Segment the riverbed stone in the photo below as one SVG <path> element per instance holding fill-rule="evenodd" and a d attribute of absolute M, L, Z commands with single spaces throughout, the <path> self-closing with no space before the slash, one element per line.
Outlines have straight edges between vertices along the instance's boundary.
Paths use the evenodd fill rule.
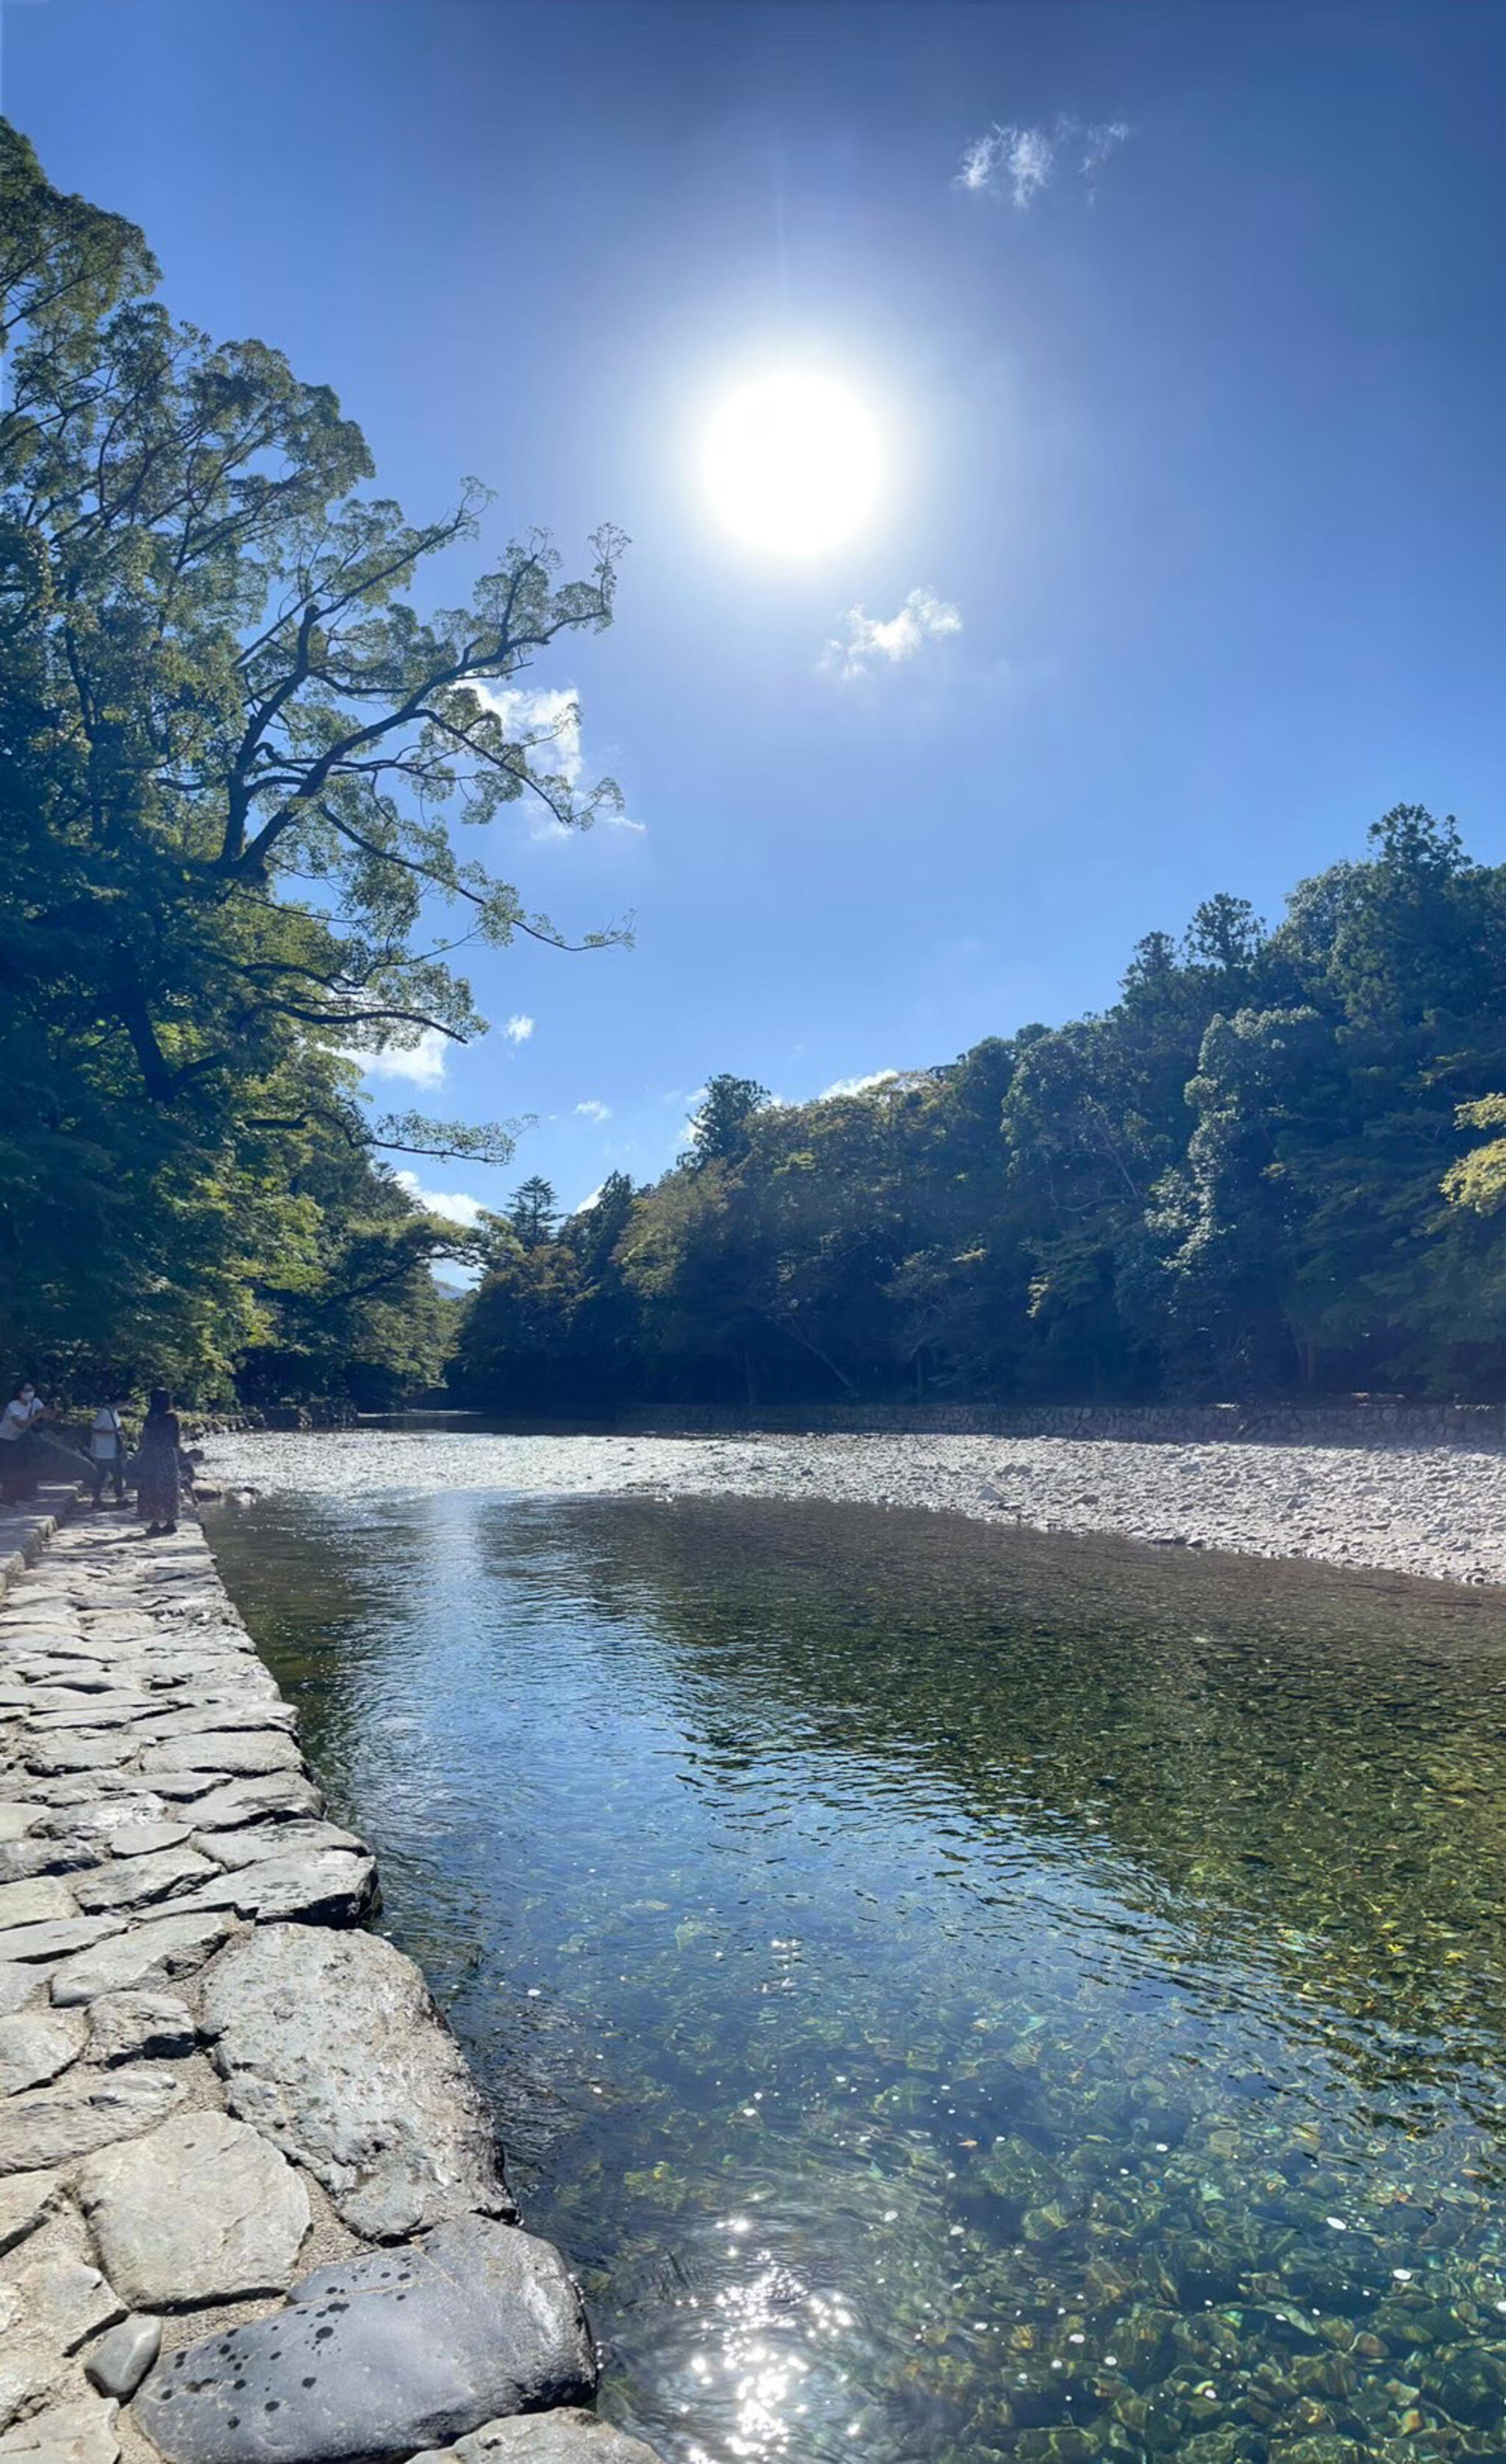
<path fill-rule="evenodd" d="M 257 1728 L 250 1731 L 212 1731 L 167 1739 L 143 1752 L 141 1773 L 148 1786 L 157 1786 L 183 1773 L 206 1771 L 241 1776 L 263 1776 L 276 1770 L 299 1770 L 301 1759 L 297 1742 L 279 1729 Z"/>
<path fill-rule="evenodd" d="M 62 2177 L 55 2172 L 37 2171 L 16 2175 L 0 2183 L 0 2255 L 17 2246 L 55 2211 L 63 2194 Z"/>
<path fill-rule="evenodd" d="M 185 2057 L 193 2052 L 198 2033 L 187 2003 L 169 1993 L 142 1990 L 100 1996 L 88 2006 L 91 2059 L 107 2067 L 144 2058 L 166 2061 Z"/>
<path fill-rule="evenodd" d="M 266 2138 L 246 2124 L 212 2109 L 178 2113 L 155 2130 L 93 2156 L 78 2169 L 78 2191 L 112 2283 L 132 2307 L 173 2307 L 284 2290 L 311 2221 L 308 2194 L 301 2179 Z"/>
<path fill-rule="evenodd" d="M 160 2355 L 163 2329 L 161 2319 L 138 2314 L 127 2317 L 92 2345 L 84 2362 L 85 2376 L 102 2394 L 127 2402 Z"/>
<path fill-rule="evenodd" d="M 285 2309 L 159 2362 L 137 2397 L 137 2418 L 170 2464 L 395 2464 L 419 2447 L 446 2445 L 498 2415 L 575 2402 L 595 2392 L 595 2356 L 580 2295 L 557 2250 L 514 2228 L 475 2219 L 441 2227 L 411 2248 L 365 2255 L 318 2271 L 296 2287 Z"/>
<path fill-rule="evenodd" d="M 0 2097 L 7 2097 L 55 2079 L 80 2055 L 87 2034 L 85 2024 L 72 2014 L 43 2006 L 0 2019 Z"/>
<path fill-rule="evenodd" d="M 576 2406 L 541 2413 L 520 2414 L 489 2422 L 443 2450 L 427 2452 L 412 2459 L 413 2464 L 660 2464 L 653 2450 L 592 2413 Z"/>
<path fill-rule="evenodd" d="M 100 1868 L 79 1877 L 74 1886 L 79 1905 L 88 1912 L 127 1910 L 187 1893 L 216 1873 L 212 1861 L 186 1846 L 175 1846 L 123 1859 L 118 1867 Z"/>
<path fill-rule="evenodd" d="M 90 2077 L 77 2083 L 24 2092 L 0 2102 L 0 2175 L 62 2165 L 119 2140 L 136 2136 L 163 2122 L 183 2099 L 185 2088 L 169 2070 L 144 2067 L 108 2078 Z"/>
<path fill-rule="evenodd" d="M 52 1999 L 64 2008 L 91 2002 L 100 1995 L 166 1982 L 198 1969 L 231 1929 L 234 1921 L 229 1911 L 204 1911 L 165 1917 L 139 1925 L 60 1964 L 52 1976 Z"/>
<path fill-rule="evenodd" d="M 202 2022 L 233 2110 L 314 2171 L 350 2228 L 376 2240 L 395 2239 L 464 2213 L 511 2214 L 492 2124 L 482 2100 L 416 1966 L 391 1945 L 372 1935 L 289 1924 L 260 1925 L 229 1947 L 206 1983 Z"/>
<path fill-rule="evenodd" d="M 0 2439 L 0 2464 L 118 2464 L 122 2445 L 115 2427 L 118 2410 L 115 2401 L 93 2397 L 51 2408 L 17 2424 Z"/>

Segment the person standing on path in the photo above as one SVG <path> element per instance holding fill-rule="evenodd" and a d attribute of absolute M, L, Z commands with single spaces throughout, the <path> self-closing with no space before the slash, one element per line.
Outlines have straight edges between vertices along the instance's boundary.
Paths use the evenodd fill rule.
<path fill-rule="evenodd" d="M 34 1492 L 39 1446 L 38 1424 L 53 1416 L 29 1378 L 18 1384 L 0 1416 L 0 1496 L 9 1501 L 23 1499 Z"/>
<path fill-rule="evenodd" d="M 145 1536 L 154 1537 L 176 1530 L 179 1492 L 179 1463 L 180 1428 L 166 1389 L 152 1390 L 136 1459 L 136 1476 L 139 1514 L 147 1527 Z"/>
<path fill-rule="evenodd" d="M 124 1505 L 126 1492 L 124 1471 L 125 1440 L 118 1406 L 112 1402 L 102 1405 L 95 1414 L 90 1432 L 89 1446 L 94 1509 L 100 1509 L 106 1479 L 112 1480 L 116 1506 Z"/>

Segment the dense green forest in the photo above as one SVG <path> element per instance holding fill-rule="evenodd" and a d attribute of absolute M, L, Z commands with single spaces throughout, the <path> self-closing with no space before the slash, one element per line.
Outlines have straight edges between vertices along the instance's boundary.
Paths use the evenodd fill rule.
<path fill-rule="evenodd" d="M 587 1413 L 651 1398 L 728 1402 L 1303 1396 L 1360 1390 L 1491 1398 L 1506 1393 L 1506 870 L 1471 862 L 1453 822 L 1404 804 L 1374 826 L 1370 861 L 1340 864 L 1297 888 L 1274 932 L 1229 894 L 1201 905 L 1180 942 L 1159 932 L 1139 942 L 1112 1009 L 1055 1029 L 1032 1024 L 942 1065 L 800 1107 L 776 1104 L 747 1080 L 714 1078 L 686 1155 L 647 1192 L 614 1176 L 589 1209 L 559 1226 L 542 1183 L 520 1190 L 508 1243 L 466 1310 L 451 1378 L 462 1399 L 497 1409 Z"/>
<path fill-rule="evenodd" d="M 1479 1397 L 1506 1392 L 1506 871 L 1471 862 L 1452 823 L 1403 804 L 1375 827 L 1372 855 L 1300 885 L 1273 932 L 1232 896 L 1210 897 L 1182 938 L 1147 936 L 1104 1015 L 985 1042 L 957 1061 L 796 1108 L 734 1076 L 712 1080 L 686 1156 L 650 1190 L 617 1177 L 566 1222 L 539 1178 L 465 1240 L 405 1195 L 388 1156 L 507 1158 L 511 1128 L 373 1115 L 362 1092 L 362 1058 L 434 1031 L 463 1043 L 485 1031 L 455 958 L 468 943 L 570 942 L 466 849 L 466 831 L 524 796 L 584 828 L 616 790 L 571 791 L 553 742 L 509 732 L 501 687 L 565 635 L 610 621 L 621 539 L 600 533 L 586 579 L 563 583 L 543 538 L 513 546 L 456 607 L 421 616 L 410 596 L 421 567 L 476 539 L 488 500 L 469 482 L 449 513 L 417 527 L 374 490 L 367 448 L 334 398 L 260 342 L 219 343 L 168 317 L 144 236 L 122 219 L 51 188 L 24 139 L 0 130 L 0 1367 L 74 1397 L 162 1379 L 197 1400 L 386 1406 L 437 1389 L 497 1411 L 590 1415 L 642 1402 L 1196 1396 L 1381 1389 Z M 444 1294 L 432 1270 L 460 1254 L 483 1278 L 467 1302 Z"/>
<path fill-rule="evenodd" d="M 388 1155 L 507 1157 L 509 1130 L 371 1115 L 361 1092 L 361 1058 L 433 1032 L 463 1042 L 484 1030 L 454 956 L 468 943 L 563 937 L 463 847 L 464 833 L 520 797 L 541 797 L 565 826 L 586 826 L 614 788 L 573 795 L 552 738 L 520 740 L 498 689 L 565 634 L 609 621 L 620 539 L 601 533 L 587 580 L 563 584 L 542 537 L 513 547 L 458 606 L 423 618 L 409 598 L 419 568 L 476 539 L 488 500 L 469 482 L 449 514 L 416 527 L 374 490 L 365 442 L 326 387 L 304 384 L 260 341 L 215 343 L 156 301 L 157 268 L 134 226 L 49 186 L 27 141 L 0 121 L 0 1366 L 74 1397 L 162 1380 L 197 1399 L 393 1401 L 439 1375 L 454 1317 L 430 1270 L 457 1235 L 420 1212 L 396 1182 Z"/>

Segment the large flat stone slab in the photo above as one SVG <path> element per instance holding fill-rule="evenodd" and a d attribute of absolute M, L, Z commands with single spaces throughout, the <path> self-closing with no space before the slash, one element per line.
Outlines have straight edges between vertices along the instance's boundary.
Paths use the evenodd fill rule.
<path fill-rule="evenodd" d="M 411 2248 L 365 2256 L 316 2272 L 297 2287 L 286 2309 L 159 2362 L 137 2397 L 136 2418 L 170 2464 L 396 2464 L 420 2446 L 442 2446 L 499 2415 L 578 2402 L 595 2391 L 595 2355 L 578 2290 L 555 2249 L 511 2227 L 476 2220 L 442 2227 Z"/>
<path fill-rule="evenodd" d="M 0 1933 L 0 1961 L 33 1962 L 59 1960 L 99 1944 L 122 1929 L 121 1918 L 100 1915 L 89 1917 L 72 1917 L 14 1926 Z"/>
<path fill-rule="evenodd" d="M 186 1904 L 195 1908 L 233 1907 L 242 1915 L 265 1922 L 280 1919 L 337 1925 L 356 1925 L 378 1904 L 376 1865 L 369 1853 L 322 1850 L 310 1853 L 293 1852 L 251 1861 L 226 1875 L 210 1867 L 215 1879 L 194 1892 Z"/>
<path fill-rule="evenodd" d="M 212 1861 L 183 1844 L 126 1858 L 117 1866 L 99 1868 L 78 1877 L 74 1886 L 79 1906 L 89 1913 L 130 1910 L 191 1891 L 202 1882 L 217 1876 Z"/>
<path fill-rule="evenodd" d="M 0 2255 L 13 2248 L 31 2234 L 57 2208 L 64 2191 L 60 2175 L 43 2170 L 15 2175 L 0 2184 Z"/>
<path fill-rule="evenodd" d="M 303 1925 L 276 1924 L 258 1927 L 228 1949 L 206 1984 L 202 2023 L 233 2111 L 315 2172 L 350 2228 L 375 2240 L 393 2240 L 464 2213 L 510 2214 L 491 2118 L 416 1966 L 388 1943 L 366 1933 L 340 1933 Z"/>
<path fill-rule="evenodd" d="M 43 2006 L 0 2019 L 0 2097 L 8 2097 L 54 2079 L 76 2059 L 83 2048 L 88 2029 L 76 2015 Z"/>
<path fill-rule="evenodd" d="M 0 2437 L 0 2464 L 117 2464 L 122 2446 L 116 2431 L 117 2404 L 99 2398 L 87 2398 L 37 2412 Z"/>
<path fill-rule="evenodd" d="M 430 2451 L 411 2460 L 416 2464 L 660 2464 L 653 2450 L 582 2408 L 571 2407 L 547 2412 L 519 2415 L 490 2422 L 441 2451 Z"/>
<path fill-rule="evenodd" d="M 92 2077 L 78 2085 L 39 2089 L 13 2096 L 0 2105 L 0 2176 L 63 2165 L 121 2139 L 132 2137 L 162 2123 L 183 2099 L 184 2087 L 169 2072 L 144 2066 L 104 2079 Z"/>
<path fill-rule="evenodd" d="M 170 1738 L 143 1751 L 141 1768 L 143 1777 L 148 1788 L 181 1773 L 209 1771 L 244 1776 L 262 1776 L 278 1770 L 299 1771 L 302 1760 L 297 1743 L 281 1730 L 260 1727 L 248 1732 L 213 1731 Z"/>
<path fill-rule="evenodd" d="M 78 2255 L 58 2252 L 22 2265 L 0 2290 L 0 2299 L 9 2291 L 15 2296 L 17 2333 L 35 2336 L 60 2354 L 71 2354 L 90 2336 L 123 2317 L 123 2306 L 100 2272 Z"/>
<path fill-rule="evenodd" d="M 63 1962 L 53 1971 L 52 1999 L 60 2008 L 88 2003 L 100 1995 L 164 1982 L 196 1971 L 232 1928 L 234 1920 L 229 1911 L 207 1911 L 161 1918 L 135 1925 Z"/>
<path fill-rule="evenodd" d="M 66 1883 L 56 1877 L 41 1877 L 0 1883 L 0 1933 L 18 1926 L 57 1920 L 78 1918 L 80 1905 Z"/>
<path fill-rule="evenodd" d="M 320 1816 L 325 1802 L 316 1786 L 302 1773 L 289 1771 L 215 1785 L 210 1793 L 200 1795 L 191 1808 L 193 1828 L 204 1831 L 233 1827 L 270 1815 L 276 1817 Z"/>
<path fill-rule="evenodd" d="M 77 2189 L 111 2284 L 131 2307 L 150 2310 L 233 2299 L 285 2289 L 311 2222 L 305 2184 L 268 2140 L 247 2124 L 211 2109 L 176 2114 L 156 2130 L 94 2155 L 79 2168 Z"/>
<path fill-rule="evenodd" d="M 194 2052 L 198 2033 L 188 2006 L 179 1998 L 159 1991 L 131 1991 L 98 1997 L 88 2005 L 89 2047 L 91 2060 L 106 2066 L 145 2058 L 165 2061 L 182 2058 Z"/>

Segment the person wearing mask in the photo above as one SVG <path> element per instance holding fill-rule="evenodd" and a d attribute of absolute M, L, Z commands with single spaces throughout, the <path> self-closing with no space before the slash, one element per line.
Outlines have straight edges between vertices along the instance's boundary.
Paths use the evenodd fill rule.
<path fill-rule="evenodd" d="M 139 1512 L 146 1527 L 145 1537 L 159 1536 L 176 1530 L 180 1477 L 179 1463 L 180 1428 L 166 1389 L 152 1389 L 147 1416 L 143 1425 L 135 1463 Z"/>
<path fill-rule="evenodd" d="M 125 1503 L 125 1437 L 118 1407 L 112 1402 L 101 1405 L 95 1415 L 90 1429 L 89 1447 L 94 1509 L 100 1509 L 106 1480 L 113 1484 L 115 1504 L 120 1507 Z"/>
<path fill-rule="evenodd" d="M 29 1378 L 17 1385 L 0 1416 L 0 1495 L 10 1502 L 29 1497 L 36 1486 L 40 1422 L 53 1416 Z"/>

